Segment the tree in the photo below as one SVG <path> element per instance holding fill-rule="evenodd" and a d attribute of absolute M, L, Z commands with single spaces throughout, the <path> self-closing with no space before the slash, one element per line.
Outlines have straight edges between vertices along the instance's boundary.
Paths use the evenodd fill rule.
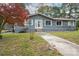
<path fill-rule="evenodd" d="M 58 7 L 54 6 L 53 9 L 53 17 L 60 17 L 60 7 Z"/>
<path fill-rule="evenodd" d="M 44 14 L 51 17 L 60 17 L 60 7 L 54 6 L 51 7 L 51 6 L 46 5 L 44 6 L 39 7 L 37 11 L 38 11 L 38 13 Z"/>
<path fill-rule="evenodd" d="M 37 11 L 39 13 L 44 14 L 50 16 L 51 16 L 52 11 L 53 13 L 53 8 L 47 5 L 43 6 L 40 6 Z"/>
<path fill-rule="evenodd" d="M 23 5 L 19 3 L 11 3 L 3 4 L 5 3 L 2 4 L 1 2 L 0 7 L 0 34 L 1 32 L 3 28 L 6 23 L 11 24 L 15 25 L 13 24 L 17 23 L 19 25 L 23 25 L 24 22 L 28 17 L 29 12 L 22 7 Z M 1 36 L 2 35 L 0 35 L 0 36 Z"/>
<path fill-rule="evenodd" d="M 73 18 L 78 18 L 79 14 L 79 10 L 78 12 L 79 8 L 79 4 L 77 3 L 63 3 L 62 6 L 62 10 L 66 11 L 65 12 L 65 16 L 69 17 L 70 18 L 75 17 Z"/>
<path fill-rule="evenodd" d="M 77 21 L 76 24 L 77 31 L 79 28 L 79 3 L 63 3 L 62 5 L 62 9 L 65 10 L 65 17 L 72 18 L 78 19 L 75 21 Z M 63 15 L 63 14 L 62 13 L 62 15 Z"/>

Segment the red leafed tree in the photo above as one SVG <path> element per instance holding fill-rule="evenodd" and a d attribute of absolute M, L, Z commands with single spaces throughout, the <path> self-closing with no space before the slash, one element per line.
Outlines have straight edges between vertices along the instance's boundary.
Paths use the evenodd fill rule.
<path fill-rule="evenodd" d="M 23 25 L 24 21 L 27 20 L 29 14 L 28 10 L 25 10 L 25 8 L 23 8 L 21 3 L 1 3 L 0 6 L 0 34 L 2 30 L 4 25 L 5 25 L 5 23 L 13 24 L 13 26 L 16 22 L 18 25 Z"/>
<path fill-rule="evenodd" d="M 0 15 L 4 16 L 6 21 L 6 22 L 12 24 L 21 22 L 21 23 L 25 22 L 23 21 L 28 18 L 28 13 L 29 15 L 28 11 L 27 11 L 21 7 L 21 4 L 0 4 Z"/>

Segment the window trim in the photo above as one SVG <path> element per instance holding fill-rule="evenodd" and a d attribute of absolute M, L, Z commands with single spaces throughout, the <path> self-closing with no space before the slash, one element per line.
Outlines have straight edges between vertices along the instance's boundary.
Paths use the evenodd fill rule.
<path fill-rule="evenodd" d="M 33 18 L 31 21 L 31 26 L 33 26 Z"/>
<path fill-rule="evenodd" d="M 74 21 L 68 21 L 68 26 L 74 26 Z M 73 22 L 72 24 L 70 23 Z"/>
<path fill-rule="evenodd" d="M 63 21 L 60 20 L 57 20 L 56 23 L 57 26 L 63 26 Z M 61 25 L 57 25 L 57 22 L 60 21 L 61 23 Z"/>
<path fill-rule="evenodd" d="M 45 26 L 52 26 L 52 20 L 45 20 Z M 46 25 L 46 21 L 50 21 L 50 25 Z"/>

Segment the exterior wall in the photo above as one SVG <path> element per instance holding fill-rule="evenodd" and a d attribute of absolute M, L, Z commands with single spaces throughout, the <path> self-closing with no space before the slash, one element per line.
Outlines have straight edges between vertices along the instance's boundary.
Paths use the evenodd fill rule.
<path fill-rule="evenodd" d="M 13 26 L 7 23 L 4 25 L 4 29 L 8 30 L 12 30 L 13 28 L 11 27 Z"/>
<path fill-rule="evenodd" d="M 17 33 L 21 31 L 24 31 L 25 29 L 25 27 L 21 26 L 14 26 L 15 32 Z"/>
<path fill-rule="evenodd" d="M 63 24 L 67 22 L 63 21 L 61 22 L 64 22 L 62 25 L 58 26 L 56 23 L 56 21 L 53 22 L 55 23 L 51 26 L 44 26 L 44 27 L 43 31 L 47 31 L 45 32 L 50 31 L 71 31 L 75 30 L 75 26 L 69 26 L 65 24 Z"/>
<path fill-rule="evenodd" d="M 51 20 L 52 21 L 52 25 L 50 26 L 46 26 L 45 23 L 46 25 L 45 21 L 48 20 L 49 20 L 51 19 L 48 19 L 42 16 L 37 16 L 39 15 L 32 17 L 29 18 L 28 24 L 27 28 L 28 26 L 28 31 L 27 29 L 28 33 L 30 31 L 36 31 L 35 26 L 35 20 L 40 19 L 38 20 L 43 20 L 43 26 L 42 31 L 44 32 L 57 31 L 72 31 L 76 29 L 76 22 L 73 20 L 72 20 L 69 22 L 74 22 L 74 26 L 72 25 L 73 26 L 69 26 L 67 25 L 69 21 L 66 21 L 68 20 L 63 20 L 62 23 L 62 25 L 60 26 L 57 25 L 57 20 Z M 30 23 L 33 22 L 33 24 Z"/>
<path fill-rule="evenodd" d="M 25 30 L 25 28 L 26 27 L 22 26 L 15 25 L 14 28 L 16 33 L 20 32 L 21 31 Z M 5 31 L 6 30 L 12 31 L 13 30 L 12 26 L 14 25 L 8 24 L 6 23 L 4 27 Z"/>

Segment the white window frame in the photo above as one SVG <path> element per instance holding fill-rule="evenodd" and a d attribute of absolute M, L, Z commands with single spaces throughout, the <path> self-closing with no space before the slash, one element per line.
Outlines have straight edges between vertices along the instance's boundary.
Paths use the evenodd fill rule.
<path fill-rule="evenodd" d="M 45 20 L 45 26 L 52 26 L 52 20 Z M 50 21 L 50 25 L 46 25 L 46 21 Z"/>
<path fill-rule="evenodd" d="M 35 29 L 42 29 L 43 27 L 43 20 L 38 20 L 40 19 L 36 20 L 35 21 Z M 42 26 L 38 27 L 38 21 L 40 21 L 41 25 Z"/>
<path fill-rule="evenodd" d="M 63 21 L 61 21 L 61 26 L 63 26 Z"/>
<path fill-rule="evenodd" d="M 68 26 L 69 26 L 74 26 L 74 21 L 73 21 L 73 25 L 71 23 L 72 21 L 68 21 Z"/>
<path fill-rule="evenodd" d="M 74 27 L 75 23 L 73 20 L 73 25 Z"/>
<path fill-rule="evenodd" d="M 31 25 L 33 25 L 33 18 L 31 21 Z"/>

